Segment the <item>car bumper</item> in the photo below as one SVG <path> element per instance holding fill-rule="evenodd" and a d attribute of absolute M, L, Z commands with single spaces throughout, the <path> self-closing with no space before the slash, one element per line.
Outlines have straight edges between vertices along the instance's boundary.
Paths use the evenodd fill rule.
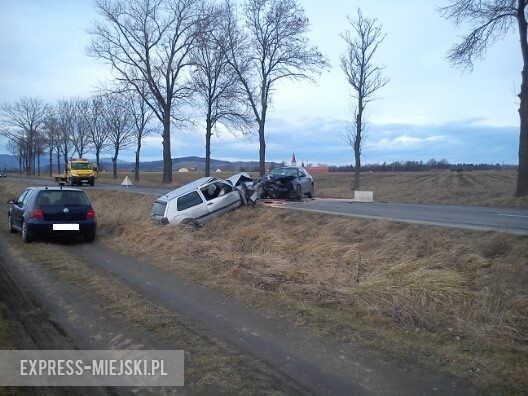
<path fill-rule="evenodd" d="M 71 177 L 71 179 L 72 183 L 76 184 L 83 183 L 93 183 L 95 178 L 92 176 L 88 177 L 74 176 L 75 177 Z"/>
<path fill-rule="evenodd" d="M 27 227 L 29 232 L 35 235 L 73 235 L 77 234 L 81 235 L 93 233 L 95 232 L 97 224 L 94 222 L 87 223 L 87 222 L 73 222 L 56 222 L 34 223 L 27 223 Z M 53 224 L 79 224 L 79 230 L 54 230 Z"/>

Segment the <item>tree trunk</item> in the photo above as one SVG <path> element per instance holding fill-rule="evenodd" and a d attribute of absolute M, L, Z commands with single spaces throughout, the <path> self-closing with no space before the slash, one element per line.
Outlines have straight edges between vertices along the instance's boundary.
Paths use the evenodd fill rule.
<path fill-rule="evenodd" d="M 212 124 L 209 116 L 206 121 L 206 135 L 205 156 L 205 169 L 204 176 L 206 177 L 210 176 L 210 174 L 211 146 Z"/>
<path fill-rule="evenodd" d="M 112 156 L 113 172 L 113 178 L 116 179 L 117 179 L 117 162 L 119 149 L 117 147 L 114 154 L 113 158 Z"/>
<path fill-rule="evenodd" d="M 356 133 L 354 141 L 354 154 L 355 158 L 354 177 L 352 188 L 353 191 L 359 190 L 360 186 L 361 157 L 361 151 L 362 129 L 362 123 L 363 101 L 360 95 L 358 103 L 358 111 L 356 119 Z"/>
<path fill-rule="evenodd" d="M 22 155 L 20 155 L 19 158 L 19 173 L 21 176 L 22 172 Z"/>
<path fill-rule="evenodd" d="M 60 154 L 58 152 L 57 154 L 57 164 L 58 174 L 62 173 L 61 172 L 60 158 Z"/>
<path fill-rule="evenodd" d="M 140 158 L 141 142 L 141 138 L 138 138 L 137 149 L 135 155 L 135 161 L 134 180 L 137 182 L 141 181 L 140 180 Z"/>
<path fill-rule="evenodd" d="M 517 183 L 516 192 L 515 196 L 524 196 L 528 195 L 528 70 L 526 67 L 522 74 L 522 78 L 521 91 L 519 95 L 520 101 L 519 116 L 520 114 L 520 126 L 519 149 L 519 161 Z"/>
<path fill-rule="evenodd" d="M 54 150 L 50 149 L 49 156 L 49 176 L 51 177 L 53 174 L 53 151 Z"/>
<path fill-rule="evenodd" d="M 38 170 L 37 173 L 39 177 L 41 173 L 40 170 L 40 155 L 37 155 L 37 168 Z"/>
<path fill-rule="evenodd" d="M 66 143 L 64 146 L 64 158 L 65 168 L 68 162 L 68 153 L 69 155 L 68 151 Z"/>
<path fill-rule="evenodd" d="M 172 168 L 171 145 L 171 133 L 170 128 L 171 124 L 170 113 L 170 107 L 169 105 L 165 112 L 163 122 L 163 178 L 162 182 L 168 184 L 172 182 Z"/>
<path fill-rule="evenodd" d="M 96 162 L 98 173 L 101 169 L 100 168 L 100 148 L 96 148 Z"/>
<path fill-rule="evenodd" d="M 524 196 L 528 195 L 528 51 L 527 22 L 525 18 L 525 14 L 526 0 L 519 0 L 518 5 L 517 17 L 519 28 L 520 40 L 523 59 L 523 67 L 520 94 L 519 92 L 520 104 L 519 110 L 520 122 L 519 153 L 519 159 L 517 183 L 515 196 Z"/>
<path fill-rule="evenodd" d="M 265 126 L 264 117 L 259 123 L 259 171 L 260 177 L 264 176 L 266 172 L 266 154 L 265 131 Z"/>

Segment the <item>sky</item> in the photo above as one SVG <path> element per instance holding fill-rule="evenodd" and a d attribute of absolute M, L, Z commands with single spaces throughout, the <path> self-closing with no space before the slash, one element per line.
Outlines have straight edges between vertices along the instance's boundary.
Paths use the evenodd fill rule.
<path fill-rule="evenodd" d="M 340 35 L 347 27 L 346 15 L 354 15 L 359 6 L 366 16 L 377 18 L 387 35 L 377 54 L 376 61 L 383 66 L 391 82 L 379 92 L 378 99 L 367 107 L 368 123 L 362 163 L 376 163 L 406 160 L 446 159 L 452 163 L 467 162 L 518 163 L 518 92 L 522 62 L 515 29 L 489 49 L 484 60 L 476 62 L 474 70 L 470 73 L 452 67 L 446 60 L 447 51 L 468 28 L 456 26 L 442 18 L 436 10 L 446 1 L 400 0 L 331 0 L 323 2 L 316 0 L 298 0 L 311 22 L 310 43 L 319 47 L 332 66 L 316 78 L 316 84 L 308 81 L 283 82 L 275 87 L 267 123 L 267 160 L 288 161 L 294 151 L 298 161 L 341 165 L 353 163 L 353 152 L 342 138 L 351 117 L 352 103 L 344 74 L 339 66 L 339 59 L 345 48 Z M 86 48 L 90 41 L 89 28 L 98 17 L 90 0 L 0 0 L 0 103 L 11 102 L 23 96 L 38 97 L 50 102 L 69 96 L 88 96 L 112 76 L 109 66 L 86 55 Z M 221 131 L 212 139 L 212 158 L 232 160 L 258 160 L 258 140 L 255 135 L 245 136 Z M 198 124 L 194 127 L 173 128 L 172 157 L 193 155 L 204 156 L 204 128 Z M 152 136 L 145 141 L 142 150 L 142 160 L 161 160 L 161 136 Z M 133 150 L 127 150 L 119 158 L 133 160 Z M 0 140 L 0 153 L 6 153 L 5 140 Z"/>

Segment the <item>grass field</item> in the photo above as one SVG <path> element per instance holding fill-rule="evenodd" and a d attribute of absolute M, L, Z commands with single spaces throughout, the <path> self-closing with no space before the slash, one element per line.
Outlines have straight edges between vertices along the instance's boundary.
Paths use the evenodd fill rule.
<path fill-rule="evenodd" d="M 361 220 L 259 207 L 241 209 L 214 220 L 197 230 L 155 226 L 148 220 L 153 197 L 130 194 L 125 201 L 120 193 L 87 189 L 98 213 L 99 241 L 118 250 L 185 277 L 222 290 L 272 315 L 282 315 L 344 342 L 357 342 L 383 351 L 396 358 L 415 362 L 456 375 L 494 392 L 519 395 L 528 388 L 528 237 L 488 232 L 476 232 L 380 221 Z M 2 190 L 2 198 L 16 194 L 23 186 L 7 182 Z"/>
<path fill-rule="evenodd" d="M 147 218 L 153 199 L 134 195 L 124 206 L 115 207 L 116 193 L 91 191 L 100 219 L 101 240 L 113 247 L 170 271 L 224 290 L 274 315 L 282 314 L 346 342 L 360 342 L 401 358 L 438 366 L 442 369 L 491 390 L 515 393 L 528 388 L 528 338 L 528 238 L 504 234 L 471 232 L 381 221 L 370 221 L 285 211 L 269 208 L 245 208 L 216 219 L 197 231 L 151 225 Z"/>
<path fill-rule="evenodd" d="M 186 277 L 222 289 L 263 310 L 288 316 L 294 321 L 308 324 L 318 331 L 345 341 L 359 342 L 383 350 L 400 358 L 435 366 L 491 390 L 508 393 L 517 393 L 528 387 L 528 290 L 528 238 L 504 234 L 472 232 L 380 221 L 371 221 L 285 211 L 269 208 L 245 208 L 219 218 L 194 231 L 173 227 L 158 227 L 149 222 L 152 197 L 131 195 L 123 202 L 120 193 L 88 190 L 98 214 L 100 240 L 104 243 Z M 20 186 L 8 184 L 2 192 L 6 196 L 20 190 Z"/>
<path fill-rule="evenodd" d="M 361 178 L 361 190 L 374 191 L 374 200 L 379 201 L 408 202 L 438 204 L 456 204 L 478 206 L 511 207 L 516 208 L 528 208 L 528 198 L 518 198 L 514 197 L 516 178 L 516 171 L 478 171 L 466 172 L 433 171 L 429 172 L 408 172 L 362 173 Z M 352 198 L 351 184 L 352 173 L 331 173 L 314 176 L 317 197 Z M 187 173 L 174 173 L 172 186 L 179 186 L 202 176 L 198 171 Z M 161 186 L 161 173 L 142 173 L 140 185 Z M 104 182 L 115 182 L 110 173 L 102 173 L 100 180 Z M 133 181 L 133 173 L 120 173 L 117 182 L 121 182 L 127 174 Z M 213 175 L 223 178 L 229 177 L 233 174 L 227 172 Z"/>

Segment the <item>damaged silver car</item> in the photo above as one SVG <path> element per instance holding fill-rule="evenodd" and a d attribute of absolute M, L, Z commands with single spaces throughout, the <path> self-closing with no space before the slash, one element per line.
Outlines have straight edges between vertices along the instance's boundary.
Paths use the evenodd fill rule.
<path fill-rule="evenodd" d="M 247 203 L 248 191 L 250 191 L 245 183 L 253 182 L 251 178 L 248 174 L 240 174 L 232 177 L 231 180 L 224 180 L 213 177 L 204 177 L 190 183 L 159 197 L 155 202 L 152 209 L 151 214 L 152 219 L 162 224 L 202 224 L 214 217 L 235 209 Z"/>
<path fill-rule="evenodd" d="M 314 194 L 314 186 L 313 179 L 303 167 L 283 167 L 274 169 L 267 175 L 261 179 L 256 181 L 247 173 L 238 173 L 225 180 L 212 177 L 201 178 L 159 197 L 155 202 L 151 212 L 152 219 L 161 224 L 202 224 L 212 218 L 245 205 L 255 205 L 256 201 L 261 198 L 292 199 L 300 200 L 304 194 L 312 198 Z"/>

